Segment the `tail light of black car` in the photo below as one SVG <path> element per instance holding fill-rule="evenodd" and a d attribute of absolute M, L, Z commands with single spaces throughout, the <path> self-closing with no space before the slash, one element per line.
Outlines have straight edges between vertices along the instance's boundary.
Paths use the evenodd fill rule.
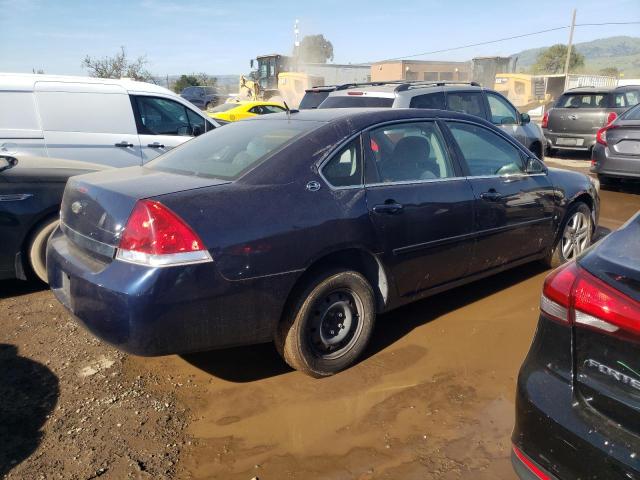
<path fill-rule="evenodd" d="M 549 117 L 549 113 L 548 111 L 544 113 L 541 124 L 542 128 L 547 128 L 548 126 Z"/>
<path fill-rule="evenodd" d="M 620 333 L 640 336 L 640 304 L 589 273 L 574 262 L 567 264 L 552 272 L 545 281 L 541 302 L 541 310 L 552 319 L 562 323 L 585 327 L 609 334 Z"/>
<path fill-rule="evenodd" d="M 607 132 L 612 129 L 617 128 L 617 125 L 611 123 L 615 120 L 615 116 L 614 118 L 611 122 L 607 122 L 607 124 L 604 128 L 599 129 L 596 135 L 596 141 L 600 144 L 606 146 L 608 145 L 607 140 Z"/>
<path fill-rule="evenodd" d="M 210 262 L 212 258 L 198 235 L 174 212 L 158 201 L 140 200 L 136 204 L 122 232 L 120 241 L 116 256 L 117 260 L 144 265 L 158 267 Z"/>

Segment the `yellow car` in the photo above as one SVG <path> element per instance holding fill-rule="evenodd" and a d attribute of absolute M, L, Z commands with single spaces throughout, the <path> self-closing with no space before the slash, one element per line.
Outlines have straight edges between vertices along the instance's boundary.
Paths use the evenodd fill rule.
<path fill-rule="evenodd" d="M 260 101 L 242 101 L 238 102 L 232 102 L 221 104 L 206 112 L 210 117 L 225 122 L 232 122 L 258 115 L 262 115 L 272 113 L 278 113 L 286 111 L 285 106 L 279 103 Z"/>

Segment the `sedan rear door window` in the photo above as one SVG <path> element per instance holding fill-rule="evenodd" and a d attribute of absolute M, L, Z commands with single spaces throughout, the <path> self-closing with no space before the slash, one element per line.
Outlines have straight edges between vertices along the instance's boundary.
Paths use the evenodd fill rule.
<path fill-rule="evenodd" d="M 388 126 L 372 130 L 370 134 L 369 149 L 377 174 L 377 182 L 384 183 L 440 179 L 454 176 L 454 172 L 441 135 L 434 122 L 416 122 Z"/>

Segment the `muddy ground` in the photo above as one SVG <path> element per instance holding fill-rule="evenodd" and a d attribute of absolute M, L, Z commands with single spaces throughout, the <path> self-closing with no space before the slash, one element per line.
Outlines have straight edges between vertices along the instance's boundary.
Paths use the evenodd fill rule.
<path fill-rule="evenodd" d="M 127 478 L 258 479 L 514 479 L 509 460 L 515 378 L 535 329 L 541 285 L 546 272 L 539 265 L 528 265 L 420 302 L 380 317 L 367 356 L 355 367 L 328 379 L 315 380 L 288 369 L 270 345 L 197 354 L 149 359 L 126 356 L 94 339 L 74 322 L 46 289 L 21 282 L 0 282 L 0 475 L 12 479 L 123 479 Z M 602 191 L 601 224 L 605 231 L 619 226 L 640 208 L 640 186 L 627 186 Z M 548 163 L 585 171 L 586 163 L 578 157 L 554 161 Z"/>

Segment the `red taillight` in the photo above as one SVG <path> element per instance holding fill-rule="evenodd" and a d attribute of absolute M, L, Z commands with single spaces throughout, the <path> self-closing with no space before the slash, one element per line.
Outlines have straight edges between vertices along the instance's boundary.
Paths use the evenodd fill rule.
<path fill-rule="evenodd" d="M 564 323 L 585 326 L 608 332 L 615 332 L 621 329 L 633 334 L 640 335 L 640 303 L 636 301 L 597 278 L 578 266 L 574 261 L 553 271 L 545 280 L 541 302 L 541 310 L 552 319 Z"/>
<path fill-rule="evenodd" d="M 349 95 L 359 96 L 364 95 L 364 93 L 360 91 L 350 91 L 346 93 Z"/>
<path fill-rule="evenodd" d="M 212 259 L 202 241 L 194 231 L 176 214 L 160 202 L 147 200 L 142 200 L 137 202 L 122 233 L 117 255 L 117 259 L 147 265 L 160 266 L 208 261 Z"/>
<path fill-rule="evenodd" d="M 599 129 L 596 135 L 596 139 L 597 143 L 602 144 L 600 145 L 606 146 L 608 145 L 607 140 L 607 132 L 612 129 L 617 128 L 617 125 L 608 125 L 604 127 L 600 129 Z"/>
<path fill-rule="evenodd" d="M 611 332 L 621 329 L 636 335 L 640 334 L 640 304 L 604 282 L 582 269 L 579 277 L 574 285 L 574 296 L 575 323 Z"/>
<path fill-rule="evenodd" d="M 544 472 L 527 457 L 514 445 L 513 447 L 513 451 L 516 456 L 533 475 L 539 480 L 550 480 L 550 476 Z"/>
<path fill-rule="evenodd" d="M 547 112 L 545 112 L 543 116 L 542 122 L 541 126 L 543 127 L 541 128 L 547 128 L 548 126 L 549 113 Z"/>
<path fill-rule="evenodd" d="M 609 112 L 606 122 L 606 126 L 610 125 L 613 121 L 615 121 L 617 117 L 617 115 L 615 112 L 611 112 L 610 114 Z"/>
<path fill-rule="evenodd" d="M 543 290 L 540 308 L 549 316 L 556 320 L 566 323 L 570 323 L 569 311 L 571 300 L 571 294 L 573 285 L 578 274 L 578 267 L 573 261 L 560 267 L 549 274 L 545 280 Z"/>

